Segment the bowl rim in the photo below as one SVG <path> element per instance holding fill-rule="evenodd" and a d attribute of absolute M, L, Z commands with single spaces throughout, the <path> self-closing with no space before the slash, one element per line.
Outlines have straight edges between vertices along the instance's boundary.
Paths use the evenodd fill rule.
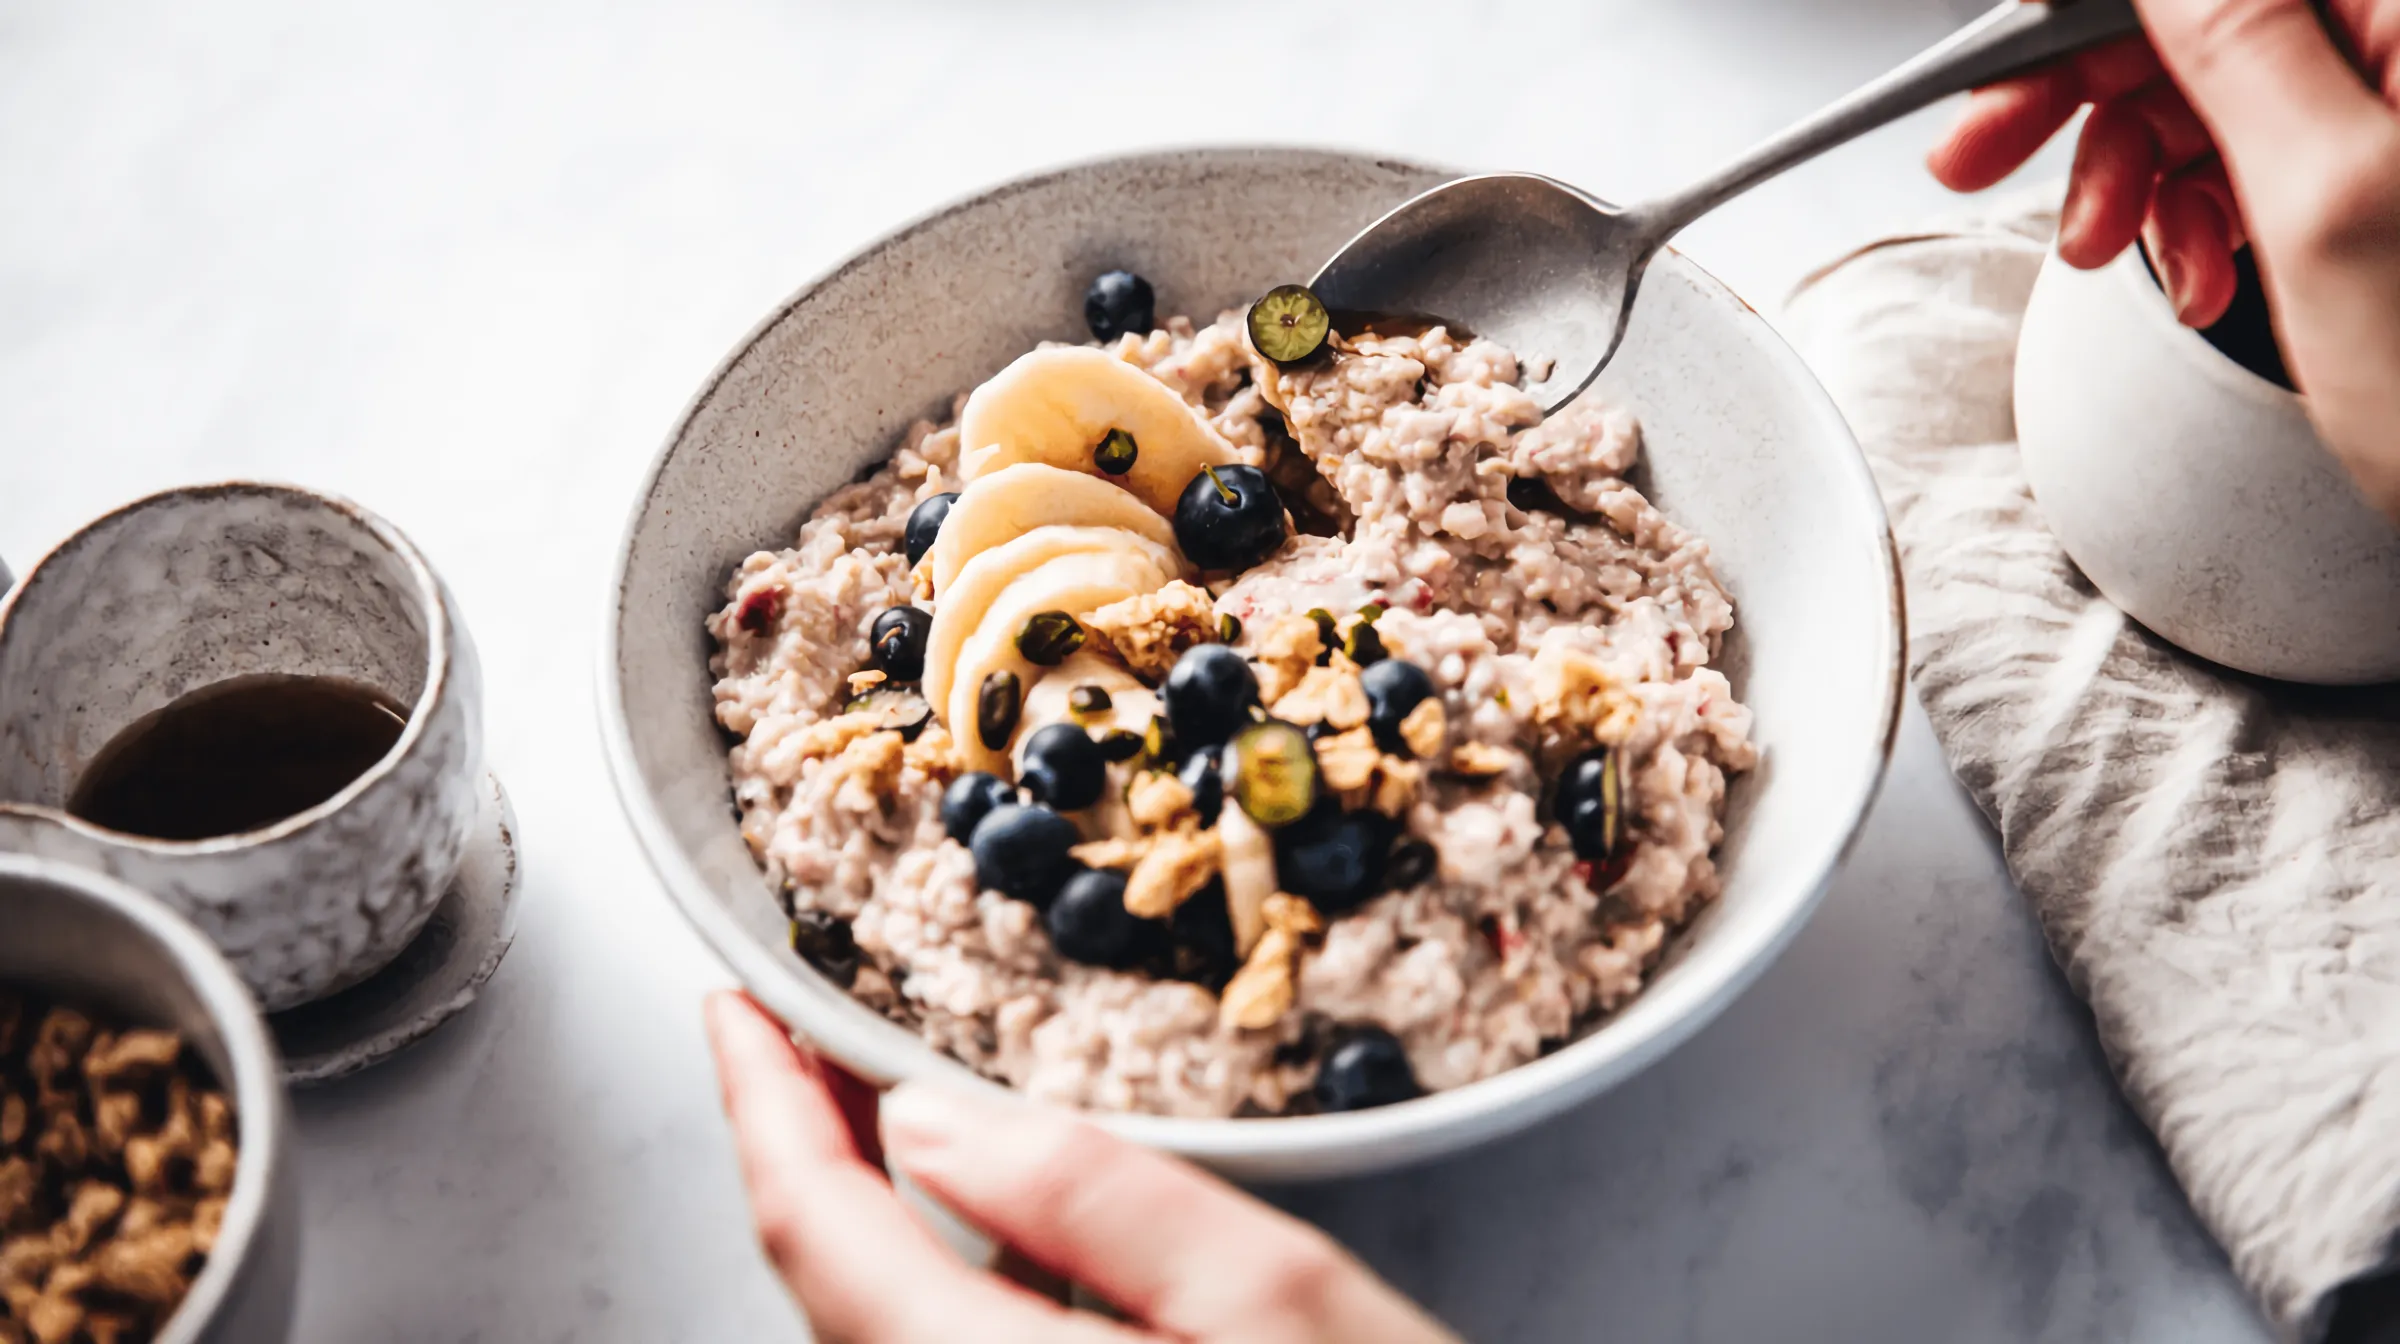
<path fill-rule="evenodd" d="M 1720 280 L 1670 247 L 1659 263 L 1687 268 L 1709 299 L 1732 306 L 1736 323 L 1748 322 L 1769 357 L 1790 371 L 1816 429 L 1849 451 L 1834 455 L 1881 533 L 1873 555 L 1885 597 L 1875 740 L 1842 831 L 1817 862 L 1780 879 L 1782 918 L 1762 922 L 1737 945 L 1715 930 L 1712 975 L 1649 986 L 1612 1016 L 1555 1051 L 1490 1077 L 1393 1106 L 1343 1114 L 1293 1117 L 1197 1118 L 1075 1110 L 1085 1120 L 1129 1140 L 1205 1162 L 1260 1163 L 1259 1172 L 1304 1178 L 1310 1166 L 1354 1172 L 1417 1160 L 1523 1127 L 1589 1098 L 1648 1067 L 1695 1034 L 1747 990 L 1809 921 L 1837 870 L 1859 839 L 1895 753 L 1907 681 L 1905 594 L 1896 541 L 1865 454 L 1827 390 L 1779 332 Z M 1009 178 L 944 202 L 877 235 L 792 290 L 734 344 L 690 397 L 641 477 L 613 555 L 595 667 L 602 748 L 621 808 L 654 873 L 687 920 L 748 991 L 793 1033 L 839 1057 L 844 1053 L 812 1022 L 804 995 L 773 988 L 796 977 L 742 929 L 680 845 L 640 776 L 619 674 L 626 580 L 657 486 L 698 415 L 738 364 L 795 309 L 876 254 L 952 217 L 1096 169 L 1187 159 L 1339 158 L 1432 174 L 1457 174 L 1460 169 L 1355 147 L 1237 143 L 1168 146 L 1079 157 Z M 1025 1096 L 913 1038 L 907 1056 L 878 1085 L 928 1077 L 1013 1097 Z M 1398 1151 L 1389 1161 L 1358 1155 Z"/>
<path fill-rule="evenodd" d="M 233 1077 L 223 1081 L 234 1098 L 239 1140 L 233 1184 L 219 1234 L 201 1269 L 159 1336 L 159 1344 L 195 1344 L 226 1304 L 264 1228 L 273 1195 L 272 1187 L 289 1128 L 279 1058 L 252 994 L 224 956 L 205 935 L 162 902 L 120 880 L 62 861 L 26 854 L 0 853 L 0 877 L 52 887 L 109 909 L 159 946 L 201 1003 L 224 1044 Z"/>

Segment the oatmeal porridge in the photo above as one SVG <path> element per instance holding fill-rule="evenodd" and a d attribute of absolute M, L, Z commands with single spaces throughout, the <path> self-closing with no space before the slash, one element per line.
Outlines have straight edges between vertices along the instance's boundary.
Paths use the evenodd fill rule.
<path fill-rule="evenodd" d="M 1288 286 L 1212 324 L 1151 323 L 1147 286 L 1113 276 L 1089 309 L 1100 344 L 1035 349 L 957 402 L 949 423 L 915 425 L 883 468 L 825 500 L 788 549 L 750 556 L 708 626 L 743 835 L 789 904 L 797 950 L 859 998 L 986 1075 L 1062 1104 L 1191 1116 L 1277 1115 L 1385 1104 L 1497 1074 L 1574 1038 L 1638 993 L 1671 936 L 1719 891 L 1714 863 L 1728 776 L 1752 765 L 1748 714 L 1713 663 L 1734 616 L 1702 540 L 1667 520 L 1626 478 L 1642 446 L 1633 417 L 1590 396 L 1545 422 L 1508 350 L 1435 327 L 1334 330 L 1308 291 Z"/>

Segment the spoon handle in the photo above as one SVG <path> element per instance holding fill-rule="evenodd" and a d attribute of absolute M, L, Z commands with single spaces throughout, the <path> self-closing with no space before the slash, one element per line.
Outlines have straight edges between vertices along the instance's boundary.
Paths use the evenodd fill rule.
<path fill-rule="evenodd" d="M 1662 244 L 1706 212 L 1781 172 L 1943 98 L 2018 73 L 2107 40 L 2140 32 L 2140 23 L 2131 0 L 2002 0 L 1999 6 L 1927 51 L 1755 148 L 1707 178 L 1628 212 L 1641 220 L 1652 248 Z"/>

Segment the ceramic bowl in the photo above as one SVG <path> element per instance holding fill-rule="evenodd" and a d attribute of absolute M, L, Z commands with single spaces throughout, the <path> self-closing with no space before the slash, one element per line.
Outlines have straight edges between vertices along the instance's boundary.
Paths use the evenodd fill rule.
<path fill-rule="evenodd" d="M 2038 277 L 2023 323 L 2014 378 L 2017 429 L 2031 490 L 2053 534 L 2101 594 L 2146 628 L 2193 654 L 2259 676 L 2319 684 L 2361 684 L 2400 679 L 2400 530 L 2367 502 L 2311 427 L 2301 397 L 2235 363 L 2177 319 L 2139 252 L 2131 251 L 2096 272 L 2078 271 L 2053 254 Z"/>
<path fill-rule="evenodd" d="M 713 721 L 704 618 L 719 605 L 727 575 L 751 551 L 788 545 L 816 501 L 888 455 L 912 418 L 946 415 L 952 399 L 1043 339 L 1084 340 L 1080 299 L 1092 274 L 1126 265 L 1154 282 L 1160 312 L 1212 316 L 1312 269 L 1362 225 L 1451 172 L 1387 159 L 1301 150 L 1229 149 L 1154 153 L 1094 162 L 1001 186 L 901 229 L 793 295 L 742 341 L 703 386 L 640 487 L 613 577 L 599 677 L 606 750 L 634 830 L 675 900 L 756 997 L 817 1047 L 874 1081 L 972 1075 L 817 975 L 787 948 L 788 923 L 736 829 L 723 736 Z M 1598 1029 L 1548 1056 L 1484 1082 L 1376 1111 L 1303 1118 L 1214 1120 L 1105 1115 L 1110 1129 L 1246 1178 L 1322 1177 L 1398 1165 L 1508 1133 L 1611 1086 L 1683 1041 L 1749 984 L 1804 923 L 1862 817 L 1883 773 L 1900 704 L 1902 632 L 1895 564 L 1881 505 L 1847 426 L 1800 361 L 1744 303 L 1683 258 L 1664 256 L 1650 276 L 1626 346 L 1598 387 L 1645 420 L 1649 486 L 1668 513 L 1707 536 L 1742 616 L 1726 667 L 1755 713 L 1764 764 L 1734 787 L 1724 851 L 1724 898 L 1698 918 L 1647 992 Z"/>
<path fill-rule="evenodd" d="M 0 853 L 0 983 L 131 1023 L 181 1031 L 233 1099 L 241 1143 L 232 1191 L 218 1241 L 184 1301 L 158 1337 L 159 1344 L 279 1344 L 288 1337 L 300 1251 L 299 1191 L 290 1153 L 292 1125 L 275 1049 L 243 983 L 207 938 L 161 903 L 115 880 L 63 863 Z"/>

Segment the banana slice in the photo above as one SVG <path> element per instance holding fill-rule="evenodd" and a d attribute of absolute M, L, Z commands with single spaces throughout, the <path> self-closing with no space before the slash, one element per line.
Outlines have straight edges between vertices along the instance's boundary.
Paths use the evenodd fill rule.
<path fill-rule="evenodd" d="M 1107 352 L 1082 346 L 1030 351 L 982 385 L 970 397 L 962 413 L 960 476 L 971 482 L 1013 464 L 1039 462 L 1083 473 L 1098 473 L 1092 450 L 1112 428 L 1127 431 L 1135 440 L 1139 451 L 1131 470 L 1113 479 L 1159 514 L 1170 518 L 1182 493 L 1203 467 L 1235 464 L 1241 458 L 1200 413 L 1155 377 Z"/>
<path fill-rule="evenodd" d="M 1264 904 L 1277 890 L 1278 879 L 1272 838 L 1229 797 L 1223 805 L 1217 827 L 1222 849 L 1221 874 L 1238 954 L 1246 958 L 1266 931 Z"/>
<path fill-rule="evenodd" d="M 1104 527 L 1124 530 L 1179 554 L 1171 524 L 1132 495 L 1101 477 L 1037 463 L 1024 463 L 991 471 L 967 485 L 944 519 L 932 550 L 928 553 L 937 612 L 961 570 L 978 555 L 1044 526 Z"/>
<path fill-rule="evenodd" d="M 1120 729 L 1141 735 L 1161 709 L 1157 694 L 1134 677 L 1121 663 L 1101 653 L 1085 649 L 1045 672 L 1027 693 L 1013 754 L 1021 759 L 1023 745 L 1036 730 L 1051 723 L 1077 721 L 1096 737 Z M 1110 708 L 1075 720 L 1068 701 L 1075 688 L 1094 685 L 1110 696 Z"/>
<path fill-rule="evenodd" d="M 1011 583 L 1059 556 L 1082 552 L 1132 554 L 1149 561 L 1171 577 L 1183 574 L 1186 567 L 1173 547 L 1120 527 L 1050 525 L 1037 527 L 972 557 L 939 591 L 925 650 L 923 694 L 936 707 L 948 704 L 959 652 L 981 623 L 990 606 Z M 957 522 L 955 505 L 950 518 L 945 520 L 944 535 Z"/>
<path fill-rule="evenodd" d="M 1009 774 L 1008 741 L 989 747 L 982 742 L 977 709 L 981 687 L 997 672 L 1014 673 L 1021 689 L 1033 686 L 1041 671 L 1017 650 L 1016 638 L 1031 615 L 1056 609 L 1080 619 L 1096 608 L 1163 587 L 1170 575 L 1149 558 L 1129 552 L 1074 552 L 1050 559 L 1009 584 L 992 602 L 958 656 L 948 697 L 946 722 L 965 757 L 967 769 Z"/>
<path fill-rule="evenodd" d="M 1077 653 L 1043 675 L 1027 694 L 1023 714 L 1010 756 L 1021 772 L 1024 751 L 1033 734 L 1048 724 L 1074 721 L 1098 738 L 1118 729 L 1142 734 L 1160 710 L 1158 695 L 1112 658 L 1089 650 Z M 1088 839 L 1129 836 L 1137 832 L 1124 802 L 1124 790 L 1131 777 L 1132 762 L 1109 764 L 1107 784 L 1098 803 L 1071 816 Z M 1095 686 L 1109 694 L 1109 709 L 1077 719 L 1070 711 L 1070 696 L 1078 687 Z"/>

